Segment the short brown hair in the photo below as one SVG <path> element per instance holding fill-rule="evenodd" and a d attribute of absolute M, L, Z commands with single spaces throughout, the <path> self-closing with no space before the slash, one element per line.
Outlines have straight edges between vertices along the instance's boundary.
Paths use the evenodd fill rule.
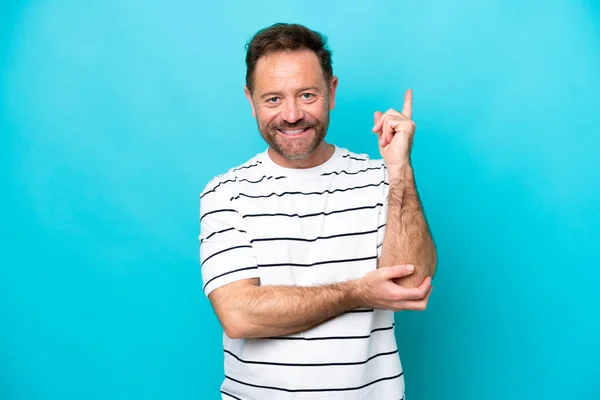
<path fill-rule="evenodd" d="M 246 77 L 246 85 L 249 91 L 253 93 L 254 85 L 254 73 L 258 60 L 263 56 L 273 52 L 291 50 L 301 50 L 305 49 L 313 51 L 316 55 L 320 63 L 326 82 L 329 83 L 333 76 L 331 52 L 327 44 L 327 37 L 304 26 L 299 24 L 277 23 L 257 32 L 253 37 L 246 45 L 246 64 L 247 68 Z"/>

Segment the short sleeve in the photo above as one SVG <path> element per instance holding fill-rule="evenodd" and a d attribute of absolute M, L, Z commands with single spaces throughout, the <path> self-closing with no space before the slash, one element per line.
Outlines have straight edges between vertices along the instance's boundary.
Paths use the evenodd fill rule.
<path fill-rule="evenodd" d="M 219 188 L 205 189 L 200 197 L 200 262 L 204 293 L 207 297 L 214 289 L 239 280 L 258 277 L 258 270 L 254 253 L 246 231 L 244 230 L 242 217 L 232 206 L 229 193 L 224 184 Z"/>
<path fill-rule="evenodd" d="M 381 257 L 382 247 L 385 233 L 386 229 L 387 217 L 388 204 L 389 182 L 387 170 L 383 165 L 383 177 L 384 185 L 383 183 L 382 193 L 380 201 L 381 206 L 378 218 L 377 241 L 377 251 L 378 257 Z"/>

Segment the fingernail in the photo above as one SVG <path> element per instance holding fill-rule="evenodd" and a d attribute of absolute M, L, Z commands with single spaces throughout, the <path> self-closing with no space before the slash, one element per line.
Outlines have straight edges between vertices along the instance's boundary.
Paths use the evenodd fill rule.
<path fill-rule="evenodd" d="M 414 266 L 412 265 L 407 265 L 407 269 L 409 272 L 413 272 L 414 270 Z"/>

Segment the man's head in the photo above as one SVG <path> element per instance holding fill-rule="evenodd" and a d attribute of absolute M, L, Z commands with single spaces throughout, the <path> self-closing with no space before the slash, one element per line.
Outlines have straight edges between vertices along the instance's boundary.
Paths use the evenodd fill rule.
<path fill-rule="evenodd" d="M 245 93 L 249 100 L 261 134 L 282 162 L 307 161 L 325 148 L 324 138 L 328 128 L 330 111 L 334 106 L 337 78 L 333 76 L 330 53 L 325 37 L 301 25 L 293 24 L 275 24 L 258 32 L 247 45 L 246 64 L 247 68 Z"/>

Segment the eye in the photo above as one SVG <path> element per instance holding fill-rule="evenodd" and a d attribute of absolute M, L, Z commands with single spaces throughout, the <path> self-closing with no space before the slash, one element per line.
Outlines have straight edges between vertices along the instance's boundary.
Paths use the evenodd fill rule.
<path fill-rule="evenodd" d="M 275 104 L 279 101 L 279 97 L 272 97 L 268 99 L 267 98 L 267 102 L 271 104 Z"/>
<path fill-rule="evenodd" d="M 314 98 L 314 94 L 310 93 L 303 93 L 302 96 L 303 99 L 306 100 L 310 100 Z"/>

